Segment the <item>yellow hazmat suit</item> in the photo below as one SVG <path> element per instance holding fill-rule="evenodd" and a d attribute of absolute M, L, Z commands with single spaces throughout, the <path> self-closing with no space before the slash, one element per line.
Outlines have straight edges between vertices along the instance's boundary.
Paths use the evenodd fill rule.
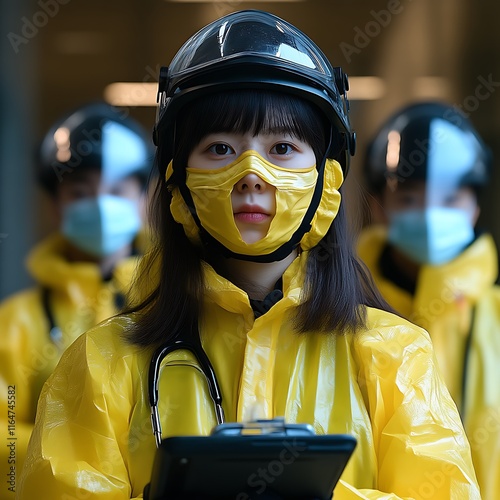
<path fill-rule="evenodd" d="M 483 499 L 496 500 L 500 498 L 500 289 L 494 285 L 498 273 L 496 248 L 490 235 L 483 234 L 457 258 L 443 265 L 435 266 L 425 265 L 421 267 L 414 295 L 398 287 L 382 275 L 378 263 L 386 242 L 386 230 L 378 225 L 365 229 L 360 238 L 358 251 L 360 256 L 368 266 L 383 296 L 398 312 L 430 333 L 439 365 L 451 394 L 462 412 L 462 417 L 471 446 L 473 460 Z"/>
<path fill-rule="evenodd" d="M 223 405 L 227 421 L 242 421 L 251 417 L 271 418 L 283 415 L 288 422 L 311 423 L 318 433 L 348 433 L 357 437 L 358 445 L 335 491 L 335 500 L 416 498 L 449 499 L 480 499 L 467 441 L 456 408 L 436 368 L 430 340 L 425 331 L 389 313 L 368 309 L 368 330 L 346 335 L 297 334 L 292 330 L 291 311 L 300 300 L 305 252 L 287 270 L 283 277 L 284 298 L 256 320 L 247 294 L 205 265 L 207 289 L 204 295 L 204 316 L 200 323 L 202 343 L 216 371 L 223 396 Z M 19 488 L 19 499 L 117 499 L 141 498 L 145 484 L 149 482 L 155 449 L 147 392 L 148 372 L 151 352 L 128 344 L 122 335 L 134 318 L 122 317 L 107 321 L 79 338 L 67 351 L 43 390 L 34 431 Z M 164 361 L 160 375 L 160 413 L 164 437 L 172 435 L 207 435 L 216 423 L 213 406 L 204 378 L 190 353 L 176 351 Z"/>
<path fill-rule="evenodd" d="M 0 416 L 3 444 L 0 448 L 0 468 L 2 480 L 0 499 L 13 499 L 17 475 L 17 483 L 22 468 L 30 435 L 34 424 L 37 401 L 43 385 L 56 366 L 64 350 L 83 332 L 117 312 L 117 297 L 123 300 L 137 263 L 137 257 L 128 258 L 119 263 L 109 281 L 103 282 L 98 266 L 91 263 L 69 263 L 64 256 L 67 244 L 63 237 L 57 234 L 50 237 L 33 249 L 28 260 L 28 268 L 38 286 L 14 295 L 6 300 L 0 307 L 0 382 L 1 386 L 0 399 L 4 409 Z M 50 314 L 62 333 L 51 338 L 49 322 Z M 48 312 L 43 305 L 43 290 L 47 290 Z"/>

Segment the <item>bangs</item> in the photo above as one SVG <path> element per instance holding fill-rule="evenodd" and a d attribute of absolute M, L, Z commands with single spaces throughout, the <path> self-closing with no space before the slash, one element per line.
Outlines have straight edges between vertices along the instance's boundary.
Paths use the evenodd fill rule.
<path fill-rule="evenodd" d="M 307 126 L 302 122 L 308 121 L 303 103 L 297 99 L 287 95 L 251 92 L 236 93 L 215 95 L 210 99 L 205 100 L 198 110 L 201 129 L 207 133 L 226 132 L 232 132 L 242 134 L 250 132 L 254 135 L 276 133 L 288 133 L 306 141 Z"/>
<path fill-rule="evenodd" d="M 205 136 L 214 133 L 235 133 L 240 134 L 251 133 L 255 136 L 259 134 L 289 134 L 309 144 L 313 149 L 317 159 L 321 159 L 325 149 L 326 121 L 322 114 L 313 104 L 294 96 L 275 92 L 254 90 L 241 90 L 214 94 L 195 100 L 184 107 L 179 116 L 176 129 L 176 148 L 175 161 L 185 165 L 189 154 Z"/>

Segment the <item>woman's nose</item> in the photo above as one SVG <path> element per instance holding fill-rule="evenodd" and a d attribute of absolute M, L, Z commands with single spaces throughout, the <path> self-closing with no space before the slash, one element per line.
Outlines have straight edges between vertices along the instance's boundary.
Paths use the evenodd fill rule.
<path fill-rule="evenodd" d="M 236 183 L 235 187 L 237 191 L 241 193 L 250 192 L 261 192 L 265 191 L 267 187 L 267 183 L 257 175 L 253 173 L 249 173 L 242 178 Z"/>

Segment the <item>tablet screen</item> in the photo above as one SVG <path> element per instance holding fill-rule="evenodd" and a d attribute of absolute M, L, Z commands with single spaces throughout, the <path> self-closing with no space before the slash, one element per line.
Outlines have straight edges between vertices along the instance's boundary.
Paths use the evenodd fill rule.
<path fill-rule="evenodd" d="M 273 499 L 302 500 L 325 500 L 331 498 L 333 490 L 356 446 L 355 438 L 348 435 L 318 435 L 294 437 L 281 435 L 231 436 L 214 436 L 197 437 L 174 437 L 165 439 L 156 453 L 151 481 L 145 490 L 144 500 L 189 499 L 230 500 L 268 500 Z"/>

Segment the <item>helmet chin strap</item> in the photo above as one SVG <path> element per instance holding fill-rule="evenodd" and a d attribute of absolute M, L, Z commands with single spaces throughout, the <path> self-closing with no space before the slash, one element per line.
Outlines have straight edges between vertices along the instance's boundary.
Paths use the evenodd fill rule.
<path fill-rule="evenodd" d="M 318 176 L 311 202 L 300 225 L 288 241 L 272 252 L 264 255 L 250 255 L 242 254 L 231 251 L 206 231 L 202 225 L 197 213 L 191 193 L 187 187 L 184 178 L 184 182 L 180 183 L 179 188 L 181 194 L 193 218 L 199 229 L 200 239 L 205 249 L 212 253 L 218 252 L 226 258 L 231 258 L 246 261 L 265 263 L 276 262 L 284 259 L 294 250 L 298 247 L 304 235 L 311 230 L 311 224 L 322 197 L 324 181 L 324 171 L 328 153 L 325 154 L 321 162 L 317 167 Z M 333 131 L 331 129 L 328 146 L 325 151 L 329 152 L 332 141 Z"/>

